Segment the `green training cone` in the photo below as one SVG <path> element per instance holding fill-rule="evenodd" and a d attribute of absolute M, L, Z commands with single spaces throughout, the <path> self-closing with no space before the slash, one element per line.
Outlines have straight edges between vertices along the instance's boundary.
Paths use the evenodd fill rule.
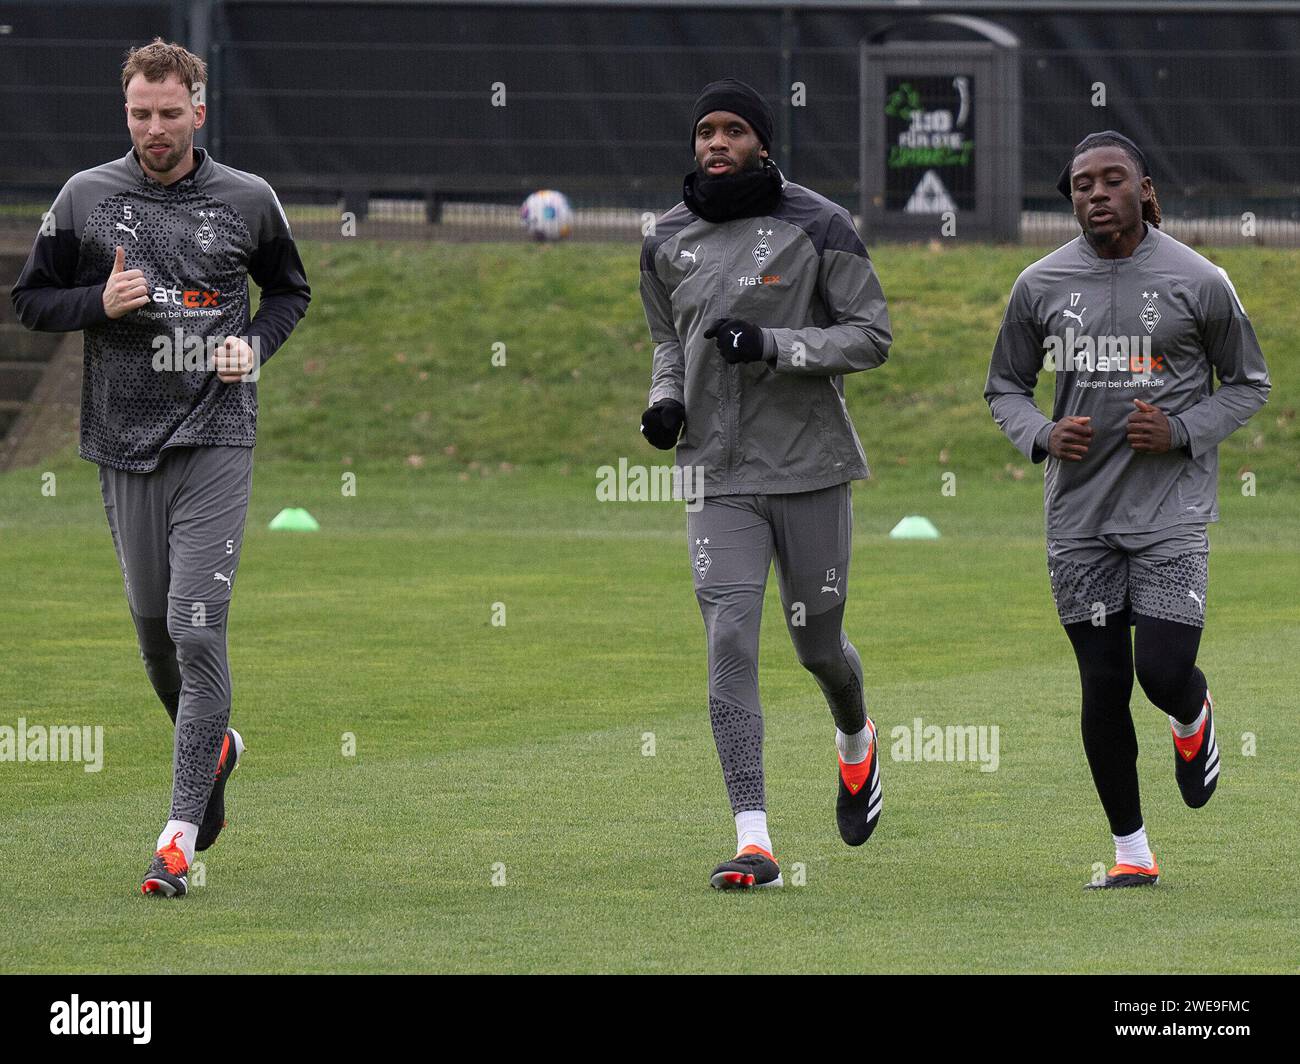
<path fill-rule="evenodd" d="M 268 527 L 272 530 L 308 532 L 319 531 L 320 527 L 315 518 L 306 510 L 302 508 L 284 508 L 272 520 Z"/>
<path fill-rule="evenodd" d="M 889 533 L 891 538 L 908 539 L 940 539 L 940 533 L 931 521 L 926 517 L 917 515 L 905 516 Z"/>

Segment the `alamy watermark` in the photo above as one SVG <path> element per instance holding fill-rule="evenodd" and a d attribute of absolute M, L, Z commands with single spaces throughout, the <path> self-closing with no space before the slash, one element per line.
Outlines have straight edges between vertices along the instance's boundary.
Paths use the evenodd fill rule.
<path fill-rule="evenodd" d="M 1045 338 L 1043 368 L 1056 372 L 1072 371 L 1099 372 L 1110 372 L 1148 379 L 1165 368 L 1163 356 L 1153 354 L 1151 336 L 1094 336 L 1075 333 L 1074 327 L 1067 327 L 1064 337 L 1052 335 Z"/>
<path fill-rule="evenodd" d="M 149 1044 L 151 1040 L 152 1001 L 114 1001 L 82 1000 L 78 994 L 72 994 L 69 1000 L 58 1000 L 51 1003 L 49 1030 L 52 1035 L 129 1036 L 134 1044 Z"/>
<path fill-rule="evenodd" d="M 207 336 L 196 334 L 187 334 L 178 326 L 171 334 L 157 334 L 152 341 L 152 367 L 155 372 L 213 372 L 218 369 L 217 358 L 226 348 L 227 337 L 221 336 Z M 259 379 L 262 360 L 260 336 L 234 337 L 246 343 L 253 353 L 251 368 L 240 378 L 241 382 L 255 382 Z"/>
<path fill-rule="evenodd" d="M 597 469 L 596 499 L 602 502 L 653 502 L 686 501 L 686 511 L 697 512 L 702 509 L 704 501 L 704 466 L 647 466 L 629 464 L 627 457 L 620 457 L 617 467 L 604 464 Z"/>
<path fill-rule="evenodd" d="M 97 773 L 103 768 L 103 727 L 99 725 L 29 725 L 25 717 L 20 717 L 16 726 L 0 725 L 0 762 L 33 763 L 55 762 L 82 763 L 84 772 Z"/>
<path fill-rule="evenodd" d="M 908 762 L 934 761 L 945 762 L 979 762 L 981 772 L 996 772 L 1000 762 L 1000 730 L 998 725 L 926 725 L 921 717 L 913 719 L 910 729 L 907 725 L 896 725 L 890 732 L 892 760 Z"/>

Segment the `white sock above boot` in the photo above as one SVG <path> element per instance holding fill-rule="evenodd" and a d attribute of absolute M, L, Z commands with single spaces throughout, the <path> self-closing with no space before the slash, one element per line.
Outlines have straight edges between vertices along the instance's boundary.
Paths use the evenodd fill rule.
<path fill-rule="evenodd" d="M 1128 836 L 1112 836 L 1116 847 L 1116 864 L 1125 864 L 1149 869 L 1153 863 L 1153 857 L 1150 850 L 1144 826 Z"/>
<path fill-rule="evenodd" d="M 769 836 L 766 811 L 761 810 L 741 811 L 735 815 L 737 835 L 737 854 L 746 846 L 751 845 L 759 846 L 769 854 L 773 853 L 772 844 Z"/>
<path fill-rule="evenodd" d="M 165 849 L 179 832 L 180 838 L 176 838 L 176 843 L 185 856 L 187 865 L 193 864 L 198 829 L 197 825 L 175 820 L 169 820 L 158 840 L 155 851 Z"/>
<path fill-rule="evenodd" d="M 869 755 L 873 733 L 865 725 L 859 732 L 848 736 L 837 728 L 835 742 L 840 757 L 845 764 L 861 764 Z"/>

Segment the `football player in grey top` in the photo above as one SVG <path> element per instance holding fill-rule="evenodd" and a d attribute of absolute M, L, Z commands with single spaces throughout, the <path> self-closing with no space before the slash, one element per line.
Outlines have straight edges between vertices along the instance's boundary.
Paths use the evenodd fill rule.
<path fill-rule="evenodd" d="M 721 889 L 779 886 L 782 881 L 768 832 L 763 761 L 763 719 L 757 682 L 759 624 L 768 571 L 775 559 L 787 623 L 797 655 L 824 692 L 837 730 L 837 825 L 845 843 L 862 845 L 878 825 L 882 803 L 875 725 L 866 714 L 861 660 L 843 630 L 852 524 L 850 483 L 868 476 L 865 455 L 845 405 L 843 376 L 883 364 L 892 339 L 885 299 L 871 262 L 847 211 L 816 193 L 786 180 L 769 155 L 773 124 L 771 109 L 752 87 L 729 77 L 706 87 L 694 106 L 691 137 L 697 168 L 684 179 L 683 201 L 659 219 L 642 246 L 641 293 L 654 347 L 649 407 L 642 416 L 642 432 L 656 448 L 675 449 L 678 466 L 697 469 L 703 496 L 687 516 L 688 557 L 708 640 L 710 720 L 737 831 L 737 855 L 714 869 L 710 883 Z"/>
<path fill-rule="evenodd" d="M 144 893 L 168 897 L 184 894 L 193 853 L 212 845 L 225 822 L 225 787 L 243 748 L 242 736 L 230 727 L 231 691 L 226 646 L 227 613 L 240 554 L 251 480 L 259 372 L 306 311 L 311 294 L 284 212 L 265 180 L 219 164 L 192 141 L 206 119 L 204 61 L 180 46 L 157 40 L 128 54 L 121 81 L 132 148 L 124 157 L 72 176 L 53 203 L 11 297 L 20 322 L 35 330 L 85 332 L 80 455 L 99 465 L 101 492 L 147 674 L 175 726 L 172 807 L 142 886 Z M 248 277 L 262 290 L 258 312 L 250 321 Z"/>
<path fill-rule="evenodd" d="M 1213 702 L 1196 659 L 1205 618 L 1209 547 L 1206 524 L 1217 520 L 1217 445 L 1265 404 L 1270 385 L 1263 356 L 1244 308 L 1226 272 L 1159 229 L 1161 213 L 1145 156 L 1130 139 L 1109 130 L 1090 135 L 1075 148 L 1057 187 L 1072 204 L 1082 235 L 1027 268 L 1017 280 L 993 351 L 985 394 L 995 420 L 1016 446 L 1034 462 L 1044 461 L 1048 575 L 1058 614 L 1076 652 L 1082 685 L 1082 736 L 1086 756 L 1116 845 L 1116 865 L 1089 887 L 1153 886 L 1160 875 L 1145 832 L 1139 797 L 1136 735 L 1129 705 L 1134 677 L 1171 724 L 1176 779 L 1186 804 L 1196 809 L 1210 800 L 1221 774 Z M 1054 414 L 1049 419 L 1033 402 L 1035 382 L 1044 366 L 1055 370 Z"/>

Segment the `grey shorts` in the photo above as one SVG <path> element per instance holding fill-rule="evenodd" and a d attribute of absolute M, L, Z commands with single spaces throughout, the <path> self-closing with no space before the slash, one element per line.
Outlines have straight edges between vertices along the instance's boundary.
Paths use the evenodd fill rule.
<path fill-rule="evenodd" d="M 1130 608 L 1132 613 L 1203 628 L 1208 584 L 1209 544 L 1205 525 L 1184 525 L 1149 533 L 1104 535 L 1077 539 L 1049 538 L 1046 554 L 1053 597 L 1062 625 L 1103 618 Z"/>

